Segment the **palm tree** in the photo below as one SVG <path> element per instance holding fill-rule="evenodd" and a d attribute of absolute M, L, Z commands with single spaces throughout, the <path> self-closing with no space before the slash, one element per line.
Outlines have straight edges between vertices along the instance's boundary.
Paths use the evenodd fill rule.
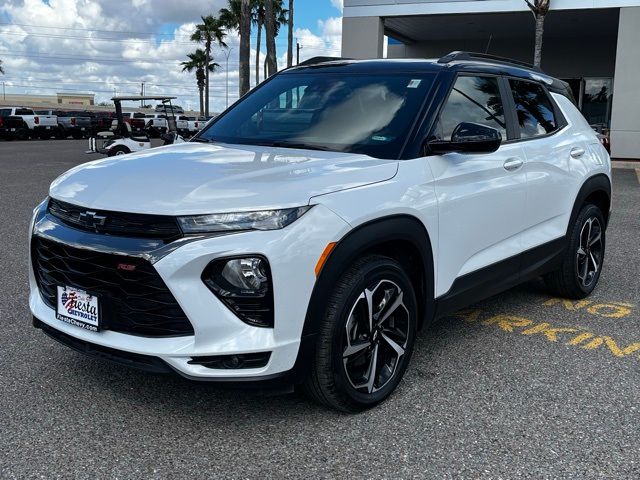
<path fill-rule="evenodd" d="M 288 23 L 288 10 L 284 8 L 283 0 L 265 0 L 265 19 L 266 33 L 267 55 L 265 60 L 265 64 L 268 69 L 268 75 L 271 76 L 277 72 L 277 56 L 275 40 L 279 33 L 281 26 Z"/>
<path fill-rule="evenodd" d="M 257 27 L 256 55 L 255 60 L 255 80 L 256 86 L 260 81 L 260 61 L 262 29 L 265 17 L 264 10 L 264 0 L 250 0 L 251 6 L 251 23 Z M 219 13 L 219 17 L 224 26 L 227 28 L 239 30 L 241 5 L 240 0 L 228 0 L 228 8 L 221 9 Z"/>
<path fill-rule="evenodd" d="M 294 0 L 289 0 L 288 17 L 288 33 L 287 56 L 287 67 L 291 67 L 293 60 L 293 29 L 294 7 Z"/>
<path fill-rule="evenodd" d="M 268 75 L 270 76 L 276 73 L 277 69 L 276 51 L 275 42 L 275 17 L 274 4 L 273 0 L 265 0 L 265 10 L 266 42 Z"/>
<path fill-rule="evenodd" d="M 250 53 L 250 33 L 251 23 L 256 24 L 258 20 L 257 13 L 257 6 L 262 0 L 249 0 L 250 19 L 245 39 L 242 31 L 243 27 L 241 27 L 242 13 L 244 0 L 228 0 L 228 7 L 220 9 L 219 14 L 220 21 L 225 28 L 230 29 L 236 29 L 240 34 L 240 75 L 242 77 L 244 70 L 249 71 L 249 53 L 245 53 L 247 65 L 243 65 L 244 49 L 243 44 L 243 40 L 249 41 L 249 51 Z M 260 50 L 261 23 L 258 30 L 258 40 L 256 58 L 256 85 L 259 81 L 259 73 L 258 66 Z M 242 95 L 248 91 L 248 86 L 245 91 L 242 85 L 245 79 L 241 78 L 240 87 L 240 94 Z"/>
<path fill-rule="evenodd" d="M 203 96 L 206 83 L 206 76 L 205 69 L 207 65 L 207 59 L 206 52 L 201 49 L 197 49 L 196 51 L 187 55 L 188 61 L 181 62 L 184 71 L 191 72 L 195 70 L 195 74 L 199 91 L 200 111 L 200 116 L 205 115 L 204 104 L 204 100 Z M 210 62 L 208 66 L 208 71 L 213 72 L 220 65 L 214 62 Z"/>
<path fill-rule="evenodd" d="M 249 79 L 250 73 L 250 69 L 249 65 L 250 59 L 250 46 L 251 24 L 251 7 L 250 0 L 241 0 L 240 16 L 239 21 L 240 46 L 239 53 L 239 93 L 241 97 L 248 92 L 250 88 L 250 83 Z"/>
<path fill-rule="evenodd" d="M 2 67 L 2 60 L 0 60 L 0 74 L 4 74 L 5 73 Z"/>
<path fill-rule="evenodd" d="M 550 0 L 524 0 L 533 13 L 535 20 L 535 35 L 534 58 L 534 65 L 540 67 L 541 64 L 543 37 L 545 16 L 548 14 L 550 7 Z"/>
<path fill-rule="evenodd" d="M 211 64 L 211 48 L 213 43 L 216 43 L 220 46 L 225 48 L 228 46 L 225 42 L 226 33 L 220 20 L 212 15 L 208 15 L 201 17 L 203 23 L 196 25 L 196 31 L 191 35 L 191 40 L 200 43 L 204 43 L 205 47 L 205 54 L 206 58 L 205 65 Z M 209 116 L 209 76 L 210 71 L 207 67 L 205 70 L 205 115 Z"/>

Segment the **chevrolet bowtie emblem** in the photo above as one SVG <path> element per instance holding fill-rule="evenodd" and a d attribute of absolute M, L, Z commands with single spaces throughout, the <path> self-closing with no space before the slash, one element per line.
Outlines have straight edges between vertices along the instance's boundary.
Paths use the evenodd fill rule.
<path fill-rule="evenodd" d="M 88 211 L 79 214 L 79 223 L 87 227 L 94 228 L 105 225 L 106 220 L 106 216 L 97 215 L 96 212 Z"/>

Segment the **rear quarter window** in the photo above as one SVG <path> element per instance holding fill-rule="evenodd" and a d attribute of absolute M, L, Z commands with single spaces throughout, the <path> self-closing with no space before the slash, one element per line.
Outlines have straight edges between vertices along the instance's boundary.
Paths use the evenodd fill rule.
<path fill-rule="evenodd" d="M 510 79 L 509 82 L 515 104 L 518 127 L 521 139 L 531 138 L 548 134 L 554 132 L 558 127 L 558 121 L 555 116 L 554 107 L 549 96 L 543 87 L 536 83 L 520 80 Z"/>

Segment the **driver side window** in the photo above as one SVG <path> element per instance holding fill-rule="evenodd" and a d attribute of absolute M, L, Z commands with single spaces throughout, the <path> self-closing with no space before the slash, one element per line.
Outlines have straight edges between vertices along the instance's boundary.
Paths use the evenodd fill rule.
<path fill-rule="evenodd" d="M 477 123 L 497 129 L 501 134 L 503 139 L 507 139 L 504 111 L 497 77 L 467 76 L 461 76 L 456 81 L 447 101 L 442 110 L 434 132 L 435 137 L 439 140 L 450 141 L 452 133 L 458 124 L 465 122 Z"/>

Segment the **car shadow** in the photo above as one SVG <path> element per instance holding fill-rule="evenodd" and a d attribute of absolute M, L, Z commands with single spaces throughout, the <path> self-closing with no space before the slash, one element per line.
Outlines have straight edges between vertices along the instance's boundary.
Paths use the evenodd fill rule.
<path fill-rule="evenodd" d="M 219 383 L 190 381 L 176 374 L 149 374 L 104 361 L 86 357 L 79 353 L 60 348 L 59 356 L 65 355 L 52 375 L 59 375 L 58 382 L 74 382 L 91 387 L 87 390 L 102 397 L 116 398 L 119 406 L 127 405 L 131 409 L 154 411 L 162 409 L 163 414 L 177 415 L 183 418 L 186 414 L 192 422 L 216 420 L 227 421 L 240 417 L 268 423 L 283 419 L 307 418 L 311 415 L 323 418 L 343 415 L 330 411 L 306 398 L 299 390 L 291 393 L 282 389 L 262 388 L 249 385 L 245 387 L 231 386 Z M 449 348 L 464 348 L 465 342 L 477 341 L 477 336 L 481 334 L 479 326 L 445 317 L 436 321 L 419 332 L 411 364 L 405 377 L 394 397 L 401 397 L 403 389 L 417 380 L 418 384 L 409 388 L 418 388 L 422 381 L 436 375 L 430 368 L 430 355 L 445 355 Z M 501 313 L 506 308 L 517 313 L 520 308 L 529 308 L 536 297 L 546 298 L 542 282 L 530 282 L 470 306 L 488 312 Z M 372 410 L 388 408 L 388 402 Z"/>

